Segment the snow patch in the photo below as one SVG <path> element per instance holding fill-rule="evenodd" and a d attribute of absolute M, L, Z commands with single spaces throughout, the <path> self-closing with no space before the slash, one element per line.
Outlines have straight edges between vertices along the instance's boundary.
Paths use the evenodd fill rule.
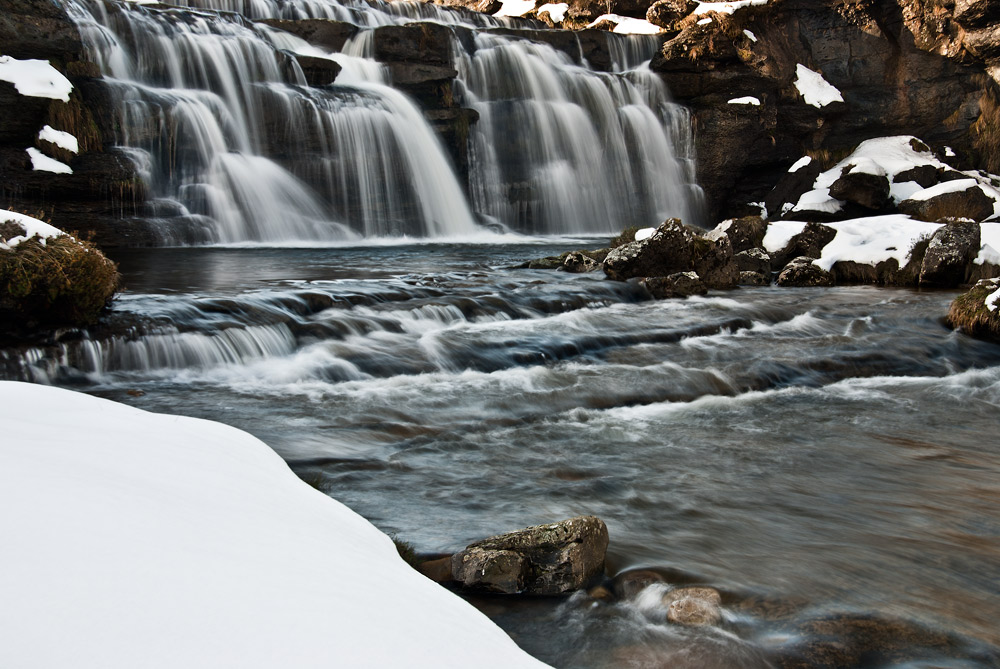
<path fill-rule="evenodd" d="M 944 146 L 944 153 L 946 157 L 956 157 L 957 154 L 955 152 L 950 146 L 946 146 L 945 148 Z"/>
<path fill-rule="evenodd" d="M 60 174 L 72 174 L 73 170 L 66 164 L 45 155 L 33 147 L 26 149 L 32 163 L 32 169 L 35 171 L 42 171 Z"/>
<path fill-rule="evenodd" d="M 820 258 L 813 263 L 828 272 L 836 262 L 849 261 L 872 266 L 894 258 L 902 268 L 910 260 L 910 252 L 915 244 L 922 239 L 931 237 L 941 224 L 915 221 L 904 215 L 891 215 L 854 219 L 847 221 L 825 224 L 837 231 L 836 237 L 823 248 Z"/>
<path fill-rule="evenodd" d="M 637 231 L 634 236 L 634 241 L 643 241 L 653 236 L 656 232 L 656 228 L 648 227 L 650 228 L 644 228 Z"/>
<path fill-rule="evenodd" d="M 840 91 L 824 79 L 821 73 L 812 70 L 801 64 L 797 64 L 797 77 L 794 84 L 806 103 L 818 108 L 823 107 L 834 102 L 843 102 L 844 100 Z"/>
<path fill-rule="evenodd" d="M 797 172 L 804 167 L 808 166 L 812 162 L 812 158 L 809 156 L 804 156 L 797 161 L 788 169 L 788 173 L 793 173 Z"/>
<path fill-rule="evenodd" d="M 4 436 L 0 453 L 0 535 L 4 540 L 0 618 L 4 636 L 0 665 L 14 667 L 143 668 L 210 667 L 543 667 L 475 608 L 403 563 L 390 539 L 353 511 L 299 480 L 277 454 L 252 435 L 213 421 L 150 413 L 80 393 L 45 386 L 0 381 L 0 403 L 4 408 Z"/>
<path fill-rule="evenodd" d="M 616 25 L 612 32 L 620 34 L 657 34 L 661 32 L 661 28 L 645 20 L 628 17 L 614 14 L 606 14 L 599 17 L 586 26 L 590 28 L 595 26 L 603 21 L 609 21 L 615 23 Z"/>
<path fill-rule="evenodd" d="M 769 253 L 774 253 L 783 249 L 794 236 L 802 232 L 805 227 L 806 223 L 799 221 L 773 221 L 768 224 L 767 231 L 763 239 L 762 244 L 765 250 Z"/>
<path fill-rule="evenodd" d="M 736 0 L 729 2 L 700 2 L 698 6 L 693 13 L 696 14 L 702 14 L 710 12 L 715 12 L 727 14 L 731 14 L 740 9 L 751 6 L 758 6 L 767 4 L 769 0 Z"/>
<path fill-rule="evenodd" d="M 538 8 L 537 15 L 547 11 L 551 20 L 555 23 L 561 23 L 564 19 L 569 7 L 568 3 L 547 3 Z"/>
<path fill-rule="evenodd" d="M 0 56 L 0 81 L 6 81 L 12 83 L 21 95 L 33 97 L 40 97 L 61 100 L 68 103 L 73 87 L 70 81 L 46 60 L 20 60 L 7 56 Z"/>
<path fill-rule="evenodd" d="M 753 42 L 755 43 L 758 42 L 758 38 L 756 36 L 752 31 L 745 29 L 743 32 L 745 36 Z"/>
<path fill-rule="evenodd" d="M 749 105 L 758 106 L 762 105 L 759 99 L 751 96 L 736 98 L 728 101 L 728 104 Z"/>
<path fill-rule="evenodd" d="M 503 0 L 501 8 L 493 15 L 496 17 L 521 17 L 534 9 L 535 5 L 534 0 Z"/>
<path fill-rule="evenodd" d="M 73 134 L 53 129 L 50 125 L 45 125 L 38 135 L 40 140 L 49 142 L 57 146 L 75 154 L 79 152 L 79 146 L 77 138 Z"/>
<path fill-rule="evenodd" d="M 710 17 L 703 19 L 697 21 L 697 25 L 704 25 L 711 24 L 714 20 Z"/>
<path fill-rule="evenodd" d="M 0 210 L 0 223 L 12 222 L 20 225 L 24 231 L 22 235 L 13 237 L 5 242 L 0 239 L 0 249 L 8 250 L 33 237 L 38 237 L 40 242 L 44 246 L 47 239 L 65 234 L 64 232 L 47 223 L 26 215 L 7 210 Z"/>
<path fill-rule="evenodd" d="M 1000 300 L 1000 287 L 997 290 L 990 294 L 985 298 L 984 303 L 987 309 L 991 312 L 996 311 L 998 307 L 997 305 Z"/>
<path fill-rule="evenodd" d="M 980 252 L 974 262 L 981 265 L 987 263 L 1000 266 L 1000 223 L 980 223 L 981 235 L 981 247 Z"/>

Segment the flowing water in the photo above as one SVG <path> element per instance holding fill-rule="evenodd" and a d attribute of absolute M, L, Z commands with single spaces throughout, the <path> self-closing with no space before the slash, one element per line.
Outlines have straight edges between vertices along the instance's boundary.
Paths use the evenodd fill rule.
<path fill-rule="evenodd" d="M 691 631 L 665 625 L 654 594 L 619 604 L 598 603 L 580 595 L 567 601 L 480 602 L 527 650 L 558 667 L 759 667 L 798 638 L 795 624 L 833 611 L 896 617 L 974 641 L 954 659 L 908 639 L 915 658 L 869 666 L 996 666 L 996 659 L 974 643 L 1000 644 L 1000 448 L 1000 347 L 952 333 L 938 322 L 954 293 L 867 288 L 745 289 L 686 300 L 649 301 L 639 287 L 593 276 L 507 268 L 518 261 L 581 245 L 581 241 L 530 244 L 438 243 L 305 249 L 158 249 L 120 254 L 128 288 L 105 327 L 54 346 L 4 352 L 4 376 L 65 385 L 147 409 L 221 420 L 252 432 L 274 447 L 301 476 L 425 553 L 450 552 L 491 533 L 583 514 L 596 514 L 610 526 L 610 572 L 655 567 L 673 583 L 706 583 L 726 592 L 724 628 Z M 777 620 L 752 602 L 764 601 L 786 612 Z"/>

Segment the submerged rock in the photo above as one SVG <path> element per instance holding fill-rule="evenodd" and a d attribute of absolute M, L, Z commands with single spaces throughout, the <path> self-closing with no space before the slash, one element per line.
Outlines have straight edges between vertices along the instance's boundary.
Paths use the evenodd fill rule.
<path fill-rule="evenodd" d="M 653 297 L 657 299 L 683 298 L 695 295 L 706 295 L 708 288 L 695 272 L 680 272 L 664 277 L 650 277 L 640 282 Z"/>
<path fill-rule="evenodd" d="M 608 539 L 607 528 L 603 521 L 593 516 L 582 516 L 556 523 L 531 527 L 491 537 L 471 544 L 464 550 L 452 556 L 451 563 L 454 579 L 467 588 L 489 592 L 511 594 L 556 595 L 568 593 L 584 587 L 603 572 Z"/>
<path fill-rule="evenodd" d="M 814 264 L 814 258 L 804 256 L 800 256 L 788 263 L 776 279 L 779 286 L 790 287 L 805 287 L 832 286 L 834 282 L 831 274 Z"/>
<path fill-rule="evenodd" d="M 690 626 L 716 625 L 722 621 L 721 596 L 716 589 L 705 587 L 686 587 L 674 589 L 664 594 L 663 601 L 668 608 L 667 615 L 668 622 Z"/>

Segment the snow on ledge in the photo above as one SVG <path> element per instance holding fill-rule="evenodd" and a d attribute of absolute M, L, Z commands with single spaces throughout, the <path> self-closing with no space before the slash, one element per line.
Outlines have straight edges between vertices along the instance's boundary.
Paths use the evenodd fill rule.
<path fill-rule="evenodd" d="M 942 224 L 916 221 L 904 215 L 897 214 L 856 219 L 825 224 L 837 232 L 835 238 L 822 249 L 821 257 L 813 263 L 828 272 L 839 261 L 851 261 L 861 264 L 874 266 L 890 259 L 895 259 L 902 268 L 909 262 L 911 249 L 921 239 L 931 237 Z"/>
<path fill-rule="evenodd" d="M 818 108 L 823 107 L 834 102 L 844 102 L 841 92 L 835 87 L 827 82 L 820 73 L 812 70 L 799 63 L 796 68 L 797 76 L 794 84 L 806 103 Z"/>
<path fill-rule="evenodd" d="M 736 11 L 745 7 L 754 6 L 758 6 L 767 4 L 769 0 L 736 0 L 727 2 L 699 2 L 698 7 L 694 10 L 693 14 L 702 14 L 710 12 L 715 12 L 728 14 L 732 14 Z"/>
<path fill-rule="evenodd" d="M 492 16 L 499 17 L 521 17 L 534 9 L 535 5 L 534 0 L 503 0 L 501 8 Z"/>
<path fill-rule="evenodd" d="M 544 12 L 548 13 L 551 20 L 555 23 L 562 23 L 564 19 L 569 7 L 568 3 L 547 3 L 538 8 L 537 13 L 539 15 Z"/>
<path fill-rule="evenodd" d="M 26 149 L 32 163 L 32 169 L 35 171 L 42 171 L 60 174 L 73 174 L 72 168 L 64 163 L 47 156 L 34 147 Z"/>
<path fill-rule="evenodd" d="M 44 246 L 47 239 L 65 234 L 64 232 L 47 223 L 26 215 L 7 210 L 0 210 L 0 224 L 11 222 L 20 225 L 23 230 L 23 234 L 12 238 L 5 242 L 0 238 L 0 250 L 10 250 L 22 242 L 37 236 L 40 242 Z"/>
<path fill-rule="evenodd" d="M 285 667 L 543 667 L 475 608 L 410 568 L 399 557 L 391 540 L 354 512 L 299 480 L 275 452 L 251 435 L 217 422 L 151 413 L 83 394 L 46 386 L 0 381 L 0 403 L 4 408 L 4 433 L 0 448 L 0 533 L 3 549 L 0 665 L 10 667 L 134 668 L 237 667 L 243 669 Z"/>
<path fill-rule="evenodd" d="M 809 156 L 804 156 L 797 161 L 788 169 L 788 173 L 793 173 L 797 172 L 801 169 L 811 164 L 813 159 Z"/>
<path fill-rule="evenodd" d="M 746 105 L 759 106 L 762 104 L 758 98 L 750 96 L 745 97 L 737 98 L 729 100 L 727 104 Z"/>
<path fill-rule="evenodd" d="M 589 28 L 593 27 L 604 21 L 614 22 L 616 26 L 612 32 L 620 34 L 657 34 L 661 32 L 661 28 L 645 20 L 628 17 L 614 14 L 605 14 L 598 17 L 586 26 Z"/>
<path fill-rule="evenodd" d="M 38 135 L 40 140 L 49 142 L 74 154 L 79 153 L 79 143 L 76 137 L 69 133 L 53 129 L 50 125 L 45 125 Z"/>
<path fill-rule="evenodd" d="M 12 83 L 20 94 L 25 96 L 49 98 L 68 102 L 73 86 L 69 80 L 46 60 L 20 60 L 7 56 L 0 56 L 0 81 L 6 81 Z"/>
<path fill-rule="evenodd" d="M 643 241 L 651 237 L 656 233 L 657 229 L 652 227 L 648 227 L 636 231 L 634 235 L 634 241 Z"/>

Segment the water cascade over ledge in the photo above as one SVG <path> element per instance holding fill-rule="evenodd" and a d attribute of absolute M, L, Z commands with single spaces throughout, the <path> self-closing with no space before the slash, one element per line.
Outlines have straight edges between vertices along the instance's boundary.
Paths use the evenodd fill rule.
<path fill-rule="evenodd" d="M 212 0 L 183 0 L 178 8 L 74 0 L 71 10 L 89 50 L 116 95 L 120 120 L 118 143 L 136 165 L 150 196 L 143 213 L 166 244 L 333 242 L 368 237 L 456 237 L 482 232 L 482 225 L 534 234 L 605 233 L 630 225 L 653 225 L 671 215 L 694 220 L 691 150 L 688 116 L 670 101 L 663 84 L 643 66 L 657 44 L 656 38 L 607 35 L 613 73 L 589 69 L 582 48 L 576 57 L 502 29 L 506 20 L 414 3 L 293 2 Z M 374 59 L 373 31 L 381 26 L 406 24 L 416 19 L 449 26 L 453 30 L 454 100 L 479 116 L 468 131 L 468 173 L 457 172 L 447 151 L 415 101 L 395 88 L 389 70 Z M 344 22 L 356 33 L 336 51 L 311 44 L 282 30 L 254 21 L 266 19 L 320 19 Z M 333 84 L 309 86 L 300 57 L 339 71 Z"/>

